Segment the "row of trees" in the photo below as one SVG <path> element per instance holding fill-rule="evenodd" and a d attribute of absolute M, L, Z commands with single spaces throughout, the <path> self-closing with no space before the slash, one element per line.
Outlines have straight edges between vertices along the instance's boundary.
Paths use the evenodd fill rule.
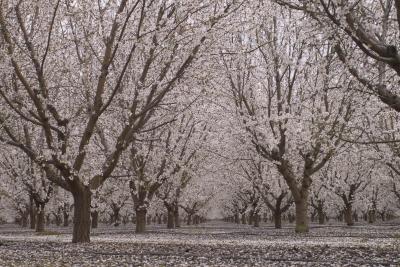
<path fill-rule="evenodd" d="M 0 73 L 0 134 L 3 176 L 24 185 L 39 211 L 48 202 L 53 191 L 59 187 L 71 193 L 74 208 L 73 242 L 89 242 L 91 215 L 100 204 L 96 199 L 112 199 L 116 209 L 128 198 L 133 201 L 138 232 L 143 231 L 150 204 L 157 198 L 166 208 L 170 228 L 175 224 L 182 194 L 187 191 L 193 202 L 215 202 L 221 207 L 228 203 L 239 213 L 249 212 L 256 222 L 263 204 L 274 214 L 276 226 L 280 226 L 280 215 L 294 206 L 296 232 L 308 232 L 310 205 L 319 211 L 321 220 L 327 211 L 341 210 L 349 223 L 357 203 L 382 203 L 395 212 L 400 202 L 399 180 L 398 115 L 400 104 L 396 91 L 399 78 L 399 57 L 397 51 L 400 3 L 392 0 L 370 2 L 333 0 L 319 1 L 274 0 L 268 1 L 136 1 L 57 1 L 53 2 L 20 0 L 16 2 L 4 1 L 0 3 L 1 50 Z M 195 214 L 200 204 L 184 207 L 188 214 Z M 222 192 L 211 200 L 217 188 Z M 377 207 L 368 210 L 383 210 Z"/>

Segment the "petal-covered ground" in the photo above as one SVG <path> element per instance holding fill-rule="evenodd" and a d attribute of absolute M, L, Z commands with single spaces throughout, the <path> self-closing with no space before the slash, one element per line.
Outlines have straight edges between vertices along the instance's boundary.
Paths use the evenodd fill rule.
<path fill-rule="evenodd" d="M 51 228 L 47 235 L 37 235 L 32 231 L 8 225 L 0 226 L 0 266 L 400 266 L 400 225 L 395 224 L 377 225 L 362 225 L 349 228 L 342 225 L 314 226 L 308 234 L 293 234 L 293 226 L 277 230 L 269 226 L 263 226 L 258 228 L 215 221 L 197 226 L 185 226 L 179 229 L 169 230 L 159 226 L 149 226 L 148 233 L 138 235 L 133 232 L 133 225 L 128 225 L 119 227 L 103 226 L 93 231 L 90 244 L 79 245 L 71 244 L 71 228 Z"/>

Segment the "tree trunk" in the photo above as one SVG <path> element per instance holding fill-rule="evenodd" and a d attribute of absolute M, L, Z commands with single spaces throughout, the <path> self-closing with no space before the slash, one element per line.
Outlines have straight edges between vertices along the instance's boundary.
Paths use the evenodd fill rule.
<path fill-rule="evenodd" d="M 21 219 L 21 226 L 25 228 L 26 226 L 27 228 L 28 222 L 28 218 L 27 214 L 22 214 Z"/>
<path fill-rule="evenodd" d="M 187 221 L 187 225 L 191 225 L 192 223 L 192 214 L 188 214 Z"/>
<path fill-rule="evenodd" d="M 91 228 L 94 229 L 98 228 L 98 216 L 99 214 L 97 210 L 93 211 L 91 213 Z"/>
<path fill-rule="evenodd" d="M 45 216 L 44 205 L 40 204 L 36 207 L 37 214 L 37 218 L 35 231 L 38 232 L 44 232 L 45 228 Z"/>
<path fill-rule="evenodd" d="M 242 224 L 246 224 L 246 216 L 244 212 L 241 217 L 241 222 Z"/>
<path fill-rule="evenodd" d="M 181 226 L 179 214 L 179 207 L 176 205 L 174 209 L 174 223 L 176 228 L 179 228 Z"/>
<path fill-rule="evenodd" d="M 368 215 L 368 222 L 371 223 L 375 223 L 376 219 L 376 212 L 373 208 L 372 210 L 369 210 Z"/>
<path fill-rule="evenodd" d="M 260 225 L 260 217 L 258 213 L 254 213 L 256 214 L 253 214 L 253 219 L 254 223 L 253 226 L 255 227 L 259 227 Z"/>
<path fill-rule="evenodd" d="M 167 228 L 169 229 L 173 229 L 175 227 L 174 222 L 174 213 L 173 208 L 167 208 Z"/>
<path fill-rule="evenodd" d="M 63 213 L 63 225 L 64 227 L 68 227 L 69 225 L 69 216 L 68 212 L 64 210 Z"/>
<path fill-rule="evenodd" d="M 308 211 L 308 207 L 307 198 L 305 197 L 303 198 L 296 201 L 295 200 L 296 219 L 295 217 L 296 223 L 296 227 L 295 229 L 296 233 L 304 233 L 309 232 L 309 224 Z"/>
<path fill-rule="evenodd" d="M 235 213 L 234 220 L 235 223 L 238 224 L 240 223 L 239 214 L 237 213 Z"/>
<path fill-rule="evenodd" d="M 31 229 L 35 229 L 36 227 L 36 209 L 35 207 L 33 198 L 31 196 L 30 200 L 29 211 L 30 223 L 30 227 Z"/>
<path fill-rule="evenodd" d="M 274 213 L 274 224 L 276 229 L 281 229 L 282 227 L 282 212 L 280 210 L 276 210 Z"/>
<path fill-rule="evenodd" d="M 90 230 L 91 222 L 90 217 L 91 193 L 89 187 L 84 187 L 84 190 L 78 190 L 73 192 L 74 204 L 73 232 L 72 243 L 83 243 L 90 242 Z"/>
<path fill-rule="evenodd" d="M 135 232 L 138 233 L 144 233 L 146 228 L 146 216 L 147 210 L 143 209 L 138 209 L 140 210 L 136 210 L 136 227 Z"/>
<path fill-rule="evenodd" d="M 318 217 L 318 223 L 321 225 L 325 223 L 325 215 L 322 204 L 321 204 L 320 205 L 319 204 L 317 209 Z"/>
<path fill-rule="evenodd" d="M 354 225 L 352 213 L 352 209 L 351 205 L 346 205 L 345 209 L 344 210 L 344 217 L 345 221 L 348 226 L 352 226 Z"/>

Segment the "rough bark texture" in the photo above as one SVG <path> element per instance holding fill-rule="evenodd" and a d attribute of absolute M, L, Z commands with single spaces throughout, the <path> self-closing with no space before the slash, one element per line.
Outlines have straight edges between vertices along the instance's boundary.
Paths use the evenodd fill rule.
<path fill-rule="evenodd" d="M 74 204 L 73 232 L 73 236 L 72 241 L 74 243 L 83 243 L 90 242 L 90 229 L 91 223 L 90 216 L 91 194 L 90 190 L 86 187 L 81 190 L 77 190 L 73 192 Z"/>
<path fill-rule="evenodd" d="M 136 227 L 135 232 L 138 233 L 144 233 L 146 229 L 146 215 L 147 211 L 144 209 L 139 209 L 141 210 L 136 210 Z"/>
<path fill-rule="evenodd" d="M 300 199 L 295 201 L 296 215 L 296 230 L 295 228 L 296 233 L 305 233 L 309 231 L 309 224 L 308 211 L 308 207 L 307 198 L 303 199 Z"/>

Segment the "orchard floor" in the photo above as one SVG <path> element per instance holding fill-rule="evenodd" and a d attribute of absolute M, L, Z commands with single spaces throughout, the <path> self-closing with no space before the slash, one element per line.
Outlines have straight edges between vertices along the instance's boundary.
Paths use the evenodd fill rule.
<path fill-rule="evenodd" d="M 191 266 L 400 266 L 400 221 L 376 225 L 357 225 L 351 228 L 339 224 L 319 226 L 314 224 L 309 234 L 294 234 L 293 226 L 289 225 L 278 231 L 269 225 L 263 225 L 259 228 L 216 221 L 212 221 L 198 226 L 184 226 L 180 229 L 168 230 L 164 226 L 150 225 L 146 234 L 134 234 L 132 224 L 118 227 L 104 225 L 93 231 L 90 244 L 77 245 L 71 243 L 71 228 L 49 228 L 46 235 L 37 235 L 32 231 L 12 225 L 0 225 L 0 266 Z"/>

